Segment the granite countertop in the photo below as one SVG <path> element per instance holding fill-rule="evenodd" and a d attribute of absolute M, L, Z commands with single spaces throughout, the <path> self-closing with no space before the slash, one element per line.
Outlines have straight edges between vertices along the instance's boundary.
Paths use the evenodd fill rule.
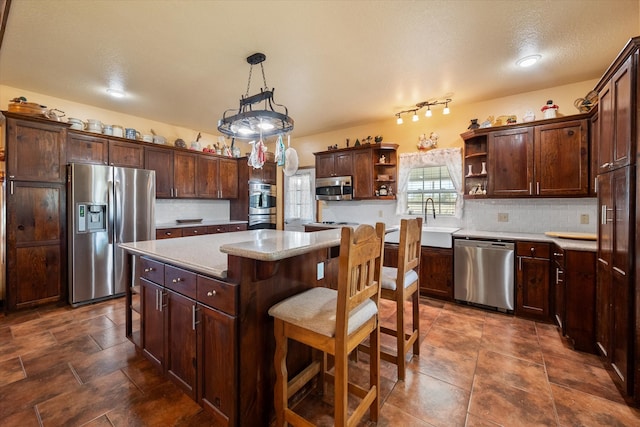
<path fill-rule="evenodd" d="M 177 223 L 176 221 L 171 222 L 155 223 L 156 229 L 175 228 L 195 227 L 202 226 L 226 225 L 233 224 L 247 224 L 249 221 L 233 220 L 204 220 L 200 222 L 181 223 Z"/>
<path fill-rule="evenodd" d="M 340 245 L 340 229 L 309 233 L 289 231 L 269 230 L 255 230 L 167 239 L 135 242 L 119 244 L 122 248 L 133 254 L 150 256 L 158 260 L 179 266 L 214 277 L 225 279 L 227 275 L 228 262 L 227 254 L 265 261 L 274 261 L 306 253 L 313 250 Z"/>
<path fill-rule="evenodd" d="M 476 238 L 497 240 L 520 241 L 532 241 L 549 242 L 557 244 L 561 248 L 567 250 L 572 250 L 593 252 L 597 252 L 597 241 L 570 239 L 546 236 L 544 233 L 529 233 L 507 232 L 485 231 L 465 229 L 461 229 L 453 233 L 454 238 Z"/>

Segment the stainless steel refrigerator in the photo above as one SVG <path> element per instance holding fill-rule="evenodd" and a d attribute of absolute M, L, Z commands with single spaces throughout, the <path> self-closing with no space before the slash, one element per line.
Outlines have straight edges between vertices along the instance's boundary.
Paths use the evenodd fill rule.
<path fill-rule="evenodd" d="M 68 230 L 69 302 L 73 306 L 122 295 L 128 286 L 127 279 L 130 266 L 126 254 L 117 244 L 122 243 L 155 239 L 155 172 L 149 170 L 85 164 L 68 164 Z"/>

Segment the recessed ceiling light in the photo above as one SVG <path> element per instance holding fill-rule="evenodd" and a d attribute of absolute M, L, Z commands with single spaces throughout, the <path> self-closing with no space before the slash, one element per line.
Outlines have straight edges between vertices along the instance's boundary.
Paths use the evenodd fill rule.
<path fill-rule="evenodd" d="M 533 65 L 538 62 L 541 58 L 541 55 L 537 54 L 533 55 L 526 56 L 517 60 L 516 65 L 517 65 L 524 68 L 529 67 Z"/>
<path fill-rule="evenodd" d="M 125 94 L 123 91 L 116 89 L 109 88 L 108 90 L 107 88 L 107 93 L 113 97 L 118 98 L 122 98 L 126 95 Z"/>

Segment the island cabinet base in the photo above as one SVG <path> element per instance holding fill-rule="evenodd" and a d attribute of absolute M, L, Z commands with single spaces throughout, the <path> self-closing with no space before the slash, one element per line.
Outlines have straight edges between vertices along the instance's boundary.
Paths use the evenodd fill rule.
<path fill-rule="evenodd" d="M 267 310 L 278 302 L 312 287 L 323 286 L 337 288 L 338 247 L 313 250 L 304 254 L 275 261 L 263 261 L 228 255 L 227 281 L 205 276 L 176 265 L 167 264 L 147 256 L 138 257 L 135 263 L 133 285 L 127 292 L 127 336 L 145 356 L 151 360 L 165 375 L 214 416 L 219 426 L 268 426 L 274 418 L 273 390 L 275 382 L 273 321 Z M 288 368 L 291 377 L 300 372 L 311 356 L 310 350 L 301 344 L 292 342 L 289 346 Z M 318 279 L 319 264 L 322 264 L 323 277 Z"/>

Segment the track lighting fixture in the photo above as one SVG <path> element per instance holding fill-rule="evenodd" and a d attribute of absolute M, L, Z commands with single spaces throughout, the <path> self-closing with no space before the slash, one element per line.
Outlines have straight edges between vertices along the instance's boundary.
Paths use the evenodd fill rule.
<path fill-rule="evenodd" d="M 432 111 L 430 108 L 431 106 L 440 105 L 444 105 L 443 114 L 446 115 L 450 114 L 450 110 L 448 104 L 453 101 L 450 97 L 443 100 L 427 101 L 417 103 L 414 108 L 413 108 L 396 113 L 395 116 L 397 117 L 396 121 L 398 125 L 403 124 L 402 114 L 413 113 L 412 121 L 417 122 L 419 119 L 417 113 L 421 108 L 427 107 L 425 114 L 426 117 L 432 117 Z"/>

